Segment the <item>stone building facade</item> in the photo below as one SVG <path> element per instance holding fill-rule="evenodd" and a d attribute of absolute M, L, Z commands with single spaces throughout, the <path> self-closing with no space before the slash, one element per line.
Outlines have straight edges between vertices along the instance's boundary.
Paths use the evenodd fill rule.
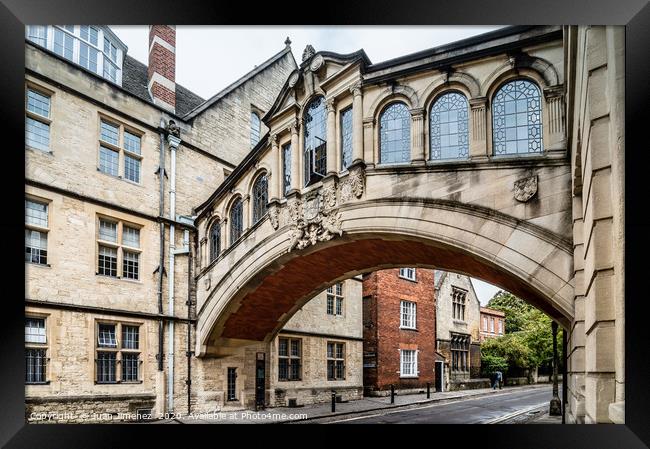
<path fill-rule="evenodd" d="M 194 337 L 192 328 L 195 318 L 194 282 L 197 244 L 192 218 L 194 206 L 204 201 L 251 148 L 251 116 L 269 109 L 295 63 L 289 46 L 207 101 L 175 83 L 175 28 L 167 26 L 150 26 L 150 56 L 149 67 L 128 56 L 126 46 L 105 26 L 27 26 L 25 47 L 26 183 L 26 416 L 39 411 L 74 412 L 61 421 L 121 420 L 117 414 L 146 410 L 157 412 L 185 411 L 199 400 L 196 389 L 191 389 Z M 226 141 L 217 130 L 227 128 L 232 131 Z"/>
<path fill-rule="evenodd" d="M 377 271 L 364 276 L 363 285 L 363 368 L 364 390 L 367 395 L 387 394 L 392 384 L 398 392 L 421 391 L 425 388 L 427 383 L 433 385 L 435 375 L 434 368 L 436 324 L 436 313 L 433 284 L 433 270 L 409 267 L 383 270 Z"/>
<path fill-rule="evenodd" d="M 488 338 L 492 338 L 505 335 L 505 313 L 501 311 L 485 307 L 480 307 L 480 340 L 481 342 Z"/>
<path fill-rule="evenodd" d="M 343 400 L 352 400 L 361 398 L 363 393 L 362 356 L 363 347 L 362 328 L 362 284 L 360 278 L 353 278 L 335 284 L 308 302 L 291 318 L 271 344 L 269 353 L 272 359 L 270 378 L 271 397 L 269 401 L 272 406 L 291 406 L 293 399 L 297 405 L 326 402 L 330 401 L 333 390 Z"/>
<path fill-rule="evenodd" d="M 444 373 L 442 377 L 445 391 L 477 387 L 482 386 L 482 381 L 472 381 L 480 378 L 480 334 L 479 330 L 480 314 L 480 304 L 470 278 L 466 275 L 436 270 L 435 277 L 436 315 L 437 319 L 436 334 L 436 350 L 441 357 L 437 360 L 438 367 L 444 364 Z"/>
<path fill-rule="evenodd" d="M 180 403 L 201 411 L 221 407 L 230 360 L 241 360 L 244 403 L 270 402 L 269 376 L 257 382 L 256 371 L 270 372 L 269 344 L 295 313 L 323 289 L 356 275 L 395 266 L 437 267 L 478 276 L 538 306 L 569 331 L 568 422 L 624 422 L 624 146 L 623 97 L 624 31 L 622 27 L 516 26 L 373 65 L 363 50 L 344 55 L 307 48 L 298 66 L 287 48 L 206 102 L 178 86 L 171 71 L 148 72 L 124 55 L 124 48 L 111 38 L 91 51 L 78 38 L 94 44 L 107 35 L 100 30 L 28 28 L 26 51 L 26 118 L 28 133 L 26 156 L 27 195 L 33 199 L 25 233 L 29 243 L 27 271 L 28 352 L 37 369 L 43 353 L 75 330 L 53 325 L 58 314 L 82 313 L 87 340 L 103 347 L 67 347 L 90 373 L 96 361 L 127 360 L 126 379 L 133 374 L 134 327 L 143 321 L 142 343 L 150 346 L 150 327 L 155 336 L 155 375 L 144 371 L 142 383 L 120 382 L 103 399 L 135 394 L 148 376 L 157 410 L 174 411 Z M 28 385 L 28 400 L 65 395 L 88 390 L 55 378 L 48 384 Z M 167 29 L 150 45 L 162 61 L 176 52 Z M 98 276 L 100 249 L 103 273 L 115 270 L 133 277 L 135 259 L 142 261 L 141 282 Z M 253 92 L 256 86 L 278 89 L 241 103 L 228 101 L 229 94 Z M 237 130 L 228 131 L 203 119 L 212 112 Z M 79 209 L 73 216 L 60 216 L 54 206 Z M 198 168 L 189 176 L 176 176 L 182 166 Z M 130 183 L 140 166 L 142 189 Z M 118 331 L 127 347 L 114 348 Z M 83 297 L 95 295 L 97 305 L 88 306 Z M 141 154 L 135 151 L 133 135 L 140 138 Z M 89 159 L 78 148 L 95 148 Z M 77 59 L 87 70 L 65 61 Z M 100 140 L 103 130 L 113 143 Z M 176 93 L 175 104 L 170 103 L 169 91 Z"/>

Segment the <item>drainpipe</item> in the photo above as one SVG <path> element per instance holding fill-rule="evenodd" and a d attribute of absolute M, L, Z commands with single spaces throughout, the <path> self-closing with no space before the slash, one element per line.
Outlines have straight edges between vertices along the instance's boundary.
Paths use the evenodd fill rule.
<path fill-rule="evenodd" d="M 191 358 L 192 354 L 191 347 L 191 303 L 191 292 L 192 278 L 191 274 L 192 260 L 192 253 L 190 249 L 189 236 L 189 231 L 186 230 L 184 239 L 187 239 L 184 243 L 188 250 L 187 286 L 187 349 L 186 353 L 187 359 L 187 410 L 188 416 L 191 412 Z"/>
<path fill-rule="evenodd" d="M 168 136 L 168 143 L 171 151 L 170 170 L 170 200 L 169 217 L 172 221 L 170 225 L 169 246 L 169 262 L 168 285 L 168 316 L 174 316 L 174 277 L 175 251 L 175 227 L 174 222 L 176 218 L 175 213 L 176 162 L 176 151 L 180 142 L 180 134 L 173 121 L 170 120 L 168 127 L 169 131 Z M 167 397 L 168 412 L 172 413 L 174 409 L 174 400 L 173 396 L 174 378 L 174 321 L 170 320 L 168 326 L 169 331 L 168 336 L 168 376 Z M 176 136 L 171 129 L 177 129 Z"/>
<path fill-rule="evenodd" d="M 158 170 L 159 178 L 159 217 L 162 217 L 164 213 L 164 188 L 165 166 L 165 154 L 164 145 L 165 133 L 164 131 L 165 123 L 163 118 L 161 118 L 160 125 L 161 130 L 159 134 L 160 136 L 160 145 L 159 166 Z M 165 225 L 161 220 L 159 223 L 160 233 L 160 250 L 158 272 L 158 289 L 157 293 L 158 301 L 158 314 L 163 315 L 163 282 L 164 260 L 164 243 Z M 164 325 L 162 318 L 159 320 L 158 333 L 158 352 L 157 356 L 158 364 L 158 371 L 163 371 L 163 357 Z"/>

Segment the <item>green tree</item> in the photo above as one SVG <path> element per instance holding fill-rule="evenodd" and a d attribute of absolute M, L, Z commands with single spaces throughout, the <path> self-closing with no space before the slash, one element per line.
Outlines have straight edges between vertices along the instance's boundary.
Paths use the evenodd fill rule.
<path fill-rule="evenodd" d="M 503 357 L 511 368 L 531 368 L 544 367 L 548 369 L 552 367 L 553 351 L 552 341 L 551 318 L 544 313 L 509 292 L 498 291 L 488 303 L 487 307 L 505 312 L 505 328 L 506 334 L 502 337 L 490 339 L 482 343 L 481 355 L 490 356 Z M 561 330 L 558 334 L 558 355 L 561 366 L 562 361 Z"/>

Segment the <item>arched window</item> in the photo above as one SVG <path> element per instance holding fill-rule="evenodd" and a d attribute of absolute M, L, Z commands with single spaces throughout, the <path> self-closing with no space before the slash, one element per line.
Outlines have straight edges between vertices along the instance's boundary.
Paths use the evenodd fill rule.
<path fill-rule="evenodd" d="M 243 204 L 241 198 L 237 198 L 231 207 L 230 216 L 230 245 L 234 244 L 241 236 L 243 232 Z"/>
<path fill-rule="evenodd" d="M 458 92 L 450 92 L 442 95 L 436 100 L 431 109 L 430 118 L 430 159 L 434 160 L 457 159 L 466 159 L 469 155 L 468 103 L 465 96 Z"/>
<path fill-rule="evenodd" d="M 252 189 L 253 209 L 253 224 L 257 223 L 264 215 L 267 211 L 268 195 L 268 183 L 266 174 L 259 176 L 255 182 Z"/>
<path fill-rule="evenodd" d="M 210 256 L 210 262 L 214 261 L 218 256 L 220 252 L 221 248 L 220 244 L 221 240 L 221 224 L 219 221 L 215 221 L 210 228 L 209 234 Z"/>
<path fill-rule="evenodd" d="M 250 132 L 251 148 L 255 146 L 259 142 L 261 133 L 261 122 L 259 116 L 255 112 L 251 112 L 251 128 Z"/>
<path fill-rule="evenodd" d="M 531 153 L 542 153 L 543 149 L 542 136 L 541 107 L 541 97 L 539 87 L 534 83 L 523 78 L 505 83 L 495 94 L 492 103 L 493 129 L 493 146 L 495 155 Z"/>
<path fill-rule="evenodd" d="M 320 180 L 326 174 L 327 148 L 327 114 L 325 102 L 323 97 L 318 97 L 311 102 L 307 107 L 304 114 L 304 144 L 305 186 L 309 185 Z"/>
<path fill-rule="evenodd" d="M 384 110 L 380 117 L 380 163 L 397 163 L 410 161 L 410 138 L 411 118 L 410 113 L 407 107 L 404 103 L 393 103 Z"/>

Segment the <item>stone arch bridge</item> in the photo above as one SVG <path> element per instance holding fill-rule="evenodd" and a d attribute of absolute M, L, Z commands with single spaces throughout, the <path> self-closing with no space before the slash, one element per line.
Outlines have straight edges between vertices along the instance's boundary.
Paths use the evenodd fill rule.
<path fill-rule="evenodd" d="M 337 281 L 377 269 L 399 266 L 433 267 L 468 274 L 504 288 L 545 311 L 569 332 L 567 410 L 570 422 L 610 422 L 620 419 L 623 401 L 624 364 L 612 355 L 623 351 L 621 210 L 616 205 L 621 192 L 622 166 L 611 143 L 623 128 L 616 100 L 623 94 L 608 80 L 622 70 L 620 55 L 612 49 L 622 46 L 622 32 L 610 28 L 512 27 L 436 49 L 373 65 L 362 50 L 348 55 L 307 51 L 298 69 L 292 73 L 271 110 L 262 118 L 268 132 L 220 188 L 197 210 L 200 247 L 197 281 L 197 321 L 196 354 L 201 358 L 222 357 L 256 342 L 268 342 L 310 297 Z M 528 100 L 527 135 L 513 138 L 540 144 L 523 149 L 501 145 L 500 92 L 520 80 L 537 89 Z M 453 91 L 466 100 L 455 110 L 456 136 L 467 130 L 452 159 L 439 157 L 438 100 Z M 406 117 L 387 117 L 393 104 L 405 105 Z M 590 58 L 598 58 L 602 73 L 589 70 Z M 396 140 L 391 133 L 397 128 L 401 133 Z"/>

